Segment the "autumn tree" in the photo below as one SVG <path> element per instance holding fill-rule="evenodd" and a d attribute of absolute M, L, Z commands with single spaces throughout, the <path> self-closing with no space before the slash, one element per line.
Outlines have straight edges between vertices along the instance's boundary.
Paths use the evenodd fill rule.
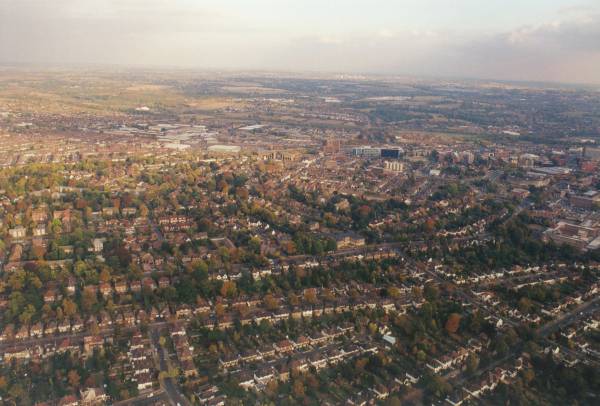
<path fill-rule="evenodd" d="M 468 373 L 473 373 L 477 370 L 480 361 L 478 356 L 475 354 L 470 354 L 467 359 L 466 361 L 466 365 Z"/>
<path fill-rule="evenodd" d="M 105 267 L 102 270 L 100 273 L 99 277 L 100 281 L 105 283 L 109 282 L 111 278 L 111 274 L 109 269 Z"/>
<path fill-rule="evenodd" d="M 67 376 L 69 384 L 73 387 L 77 387 L 79 385 L 80 381 L 80 377 L 77 371 L 75 370 L 71 370 L 68 372 L 68 376 Z"/>
<path fill-rule="evenodd" d="M 263 299 L 264 304 L 267 309 L 272 311 L 277 309 L 279 307 L 279 303 L 277 299 L 274 298 L 271 294 L 267 294 Z"/>
<path fill-rule="evenodd" d="M 228 280 L 223 283 L 223 284 L 220 291 L 221 295 L 225 297 L 231 298 L 235 296 L 237 292 L 237 288 L 235 282 L 233 281 Z"/>
<path fill-rule="evenodd" d="M 75 302 L 68 298 L 65 298 L 62 302 L 62 308 L 63 312 L 66 317 L 70 317 L 74 316 L 77 312 L 77 306 Z"/>
<path fill-rule="evenodd" d="M 312 288 L 308 288 L 310 289 L 305 289 L 304 294 L 304 299 L 307 303 L 314 304 L 317 302 L 317 293 L 316 289 Z"/>
<path fill-rule="evenodd" d="M 296 379 L 294 382 L 292 389 L 292 392 L 295 398 L 300 398 L 304 397 L 305 391 L 304 385 L 302 381 L 300 379 Z"/>
<path fill-rule="evenodd" d="M 448 318 L 445 325 L 445 328 L 448 333 L 453 334 L 457 332 L 460 325 L 461 317 L 461 315 L 457 313 L 451 313 Z"/>
<path fill-rule="evenodd" d="M 97 296 L 96 294 L 93 290 L 89 289 L 85 289 L 83 292 L 81 300 L 81 305 L 84 311 L 88 312 L 92 310 L 93 306 L 97 303 Z"/>
<path fill-rule="evenodd" d="M 277 380 L 275 379 L 273 379 L 268 382 L 268 383 L 265 390 L 268 396 L 275 397 L 273 396 L 277 395 L 278 385 L 279 387 Z"/>

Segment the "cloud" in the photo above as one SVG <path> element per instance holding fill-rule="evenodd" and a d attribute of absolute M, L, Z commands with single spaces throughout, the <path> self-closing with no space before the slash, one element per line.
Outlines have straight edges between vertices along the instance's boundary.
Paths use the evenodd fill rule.
<path fill-rule="evenodd" d="M 488 34 L 475 34 L 449 30 L 437 31 L 431 30 L 377 31 L 370 35 L 356 35 L 340 41 L 325 41 L 318 37 L 305 36 L 291 41 L 264 60 L 264 64 L 290 70 L 296 66 L 303 66 L 311 70 L 349 71 L 362 72 L 486 78 L 509 80 L 527 80 L 600 83 L 600 14 L 589 14 L 551 23 L 520 27 L 510 31 Z"/>
<path fill-rule="evenodd" d="M 557 81 L 600 83 L 600 15 L 594 14 L 567 20 L 535 26 L 522 27 L 508 32 L 484 36 L 457 45 L 455 49 L 455 64 L 467 74 L 481 75 L 503 79 L 529 80 L 533 79 Z M 461 65 L 459 61 L 466 62 Z"/>
<path fill-rule="evenodd" d="M 515 80 L 538 80 L 600 83 L 600 12 L 596 9 L 578 7 L 562 9 L 558 20 L 496 32 L 470 31 L 468 26 L 455 24 L 453 28 L 433 25 L 406 26 L 374 21 L 352 25 L 342 30 L 325 24 L 316 28 L 304 23 L 301 17 L 292 17 L 294 28 L 286 28 L 285 23 L 272 16 L 264 19 L 255 13 L 243 13 L 249 8 L 232 7 L 233 2 L 166 0 L 0 0 L 0 63 L 27 62 L 50 63 L 91 63 L 178 66 L 204 68 L 219 68 L 281 70 L 301 70 L 473 77 Z"/>

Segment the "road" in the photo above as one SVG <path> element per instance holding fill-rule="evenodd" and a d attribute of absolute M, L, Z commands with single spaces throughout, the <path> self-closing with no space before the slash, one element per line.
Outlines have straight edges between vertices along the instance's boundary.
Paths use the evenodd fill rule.
<path fill-rule="evenodd" d="M 600 297 L 599 295 L 591 300 L 583 303 L 572 310 L 562 315 L 558 318 L 546 324 L 537 330 L 541 337 L 546 337 L 564 327 L 573 323 L 579 319 L 598 311 L 599 307 Z"/>
<path fill-rule="evenodd" d="M 149 394 L 144 394 L 137 397 L 129 399 L 122 401 L 112 403 L 112 406 L 166 406 L 170 404 L 164 390 L 160 389 L 161 390 L 156 390 Z"/>
<path fill-rule="evenodd" d="M 191 406 L 191 404 L 181 392 L 175 379 L 168 377 L 161 379 L 159 379 L 162 387 L 164 389 L 169 401 L 172 406 Z M 149 332 L 152 343 L 158 357 L 159 365 L 159 370 L 162 372 L 169 372 L 169 366 L 168 355 L 162 346 L 161 346 L 159 341 L 160 337 L 159 330 L 155 328 L 151 328 Z"/>
<path fill-rule="evenodd" d="M 58 346 L 64 339 L 70 339 L 73 343 L 78 344 L 82 342 L 85 336 L 93 335 L 88 331 L 82 331 L 84 332 L 71 333 L 71 332 L 45 336 L 43 337 L 32 337 L 20 340 L 11 340 L 0 344 L 0 352 L 4 351 L 9 348 L 15 347 L 19 348 L 30 347 L 38 345 L 44 345 L 53 343 Z M 107 328 L 100 331 L 98 335 L 104 338 L 114 336 L 115 332 L 115 328 Z M 139 330 L 139 326 L 121 326 L 121 332 L 131 332 Z M 167 322 L 163 321 L 158 321 L 150 324 L 149 326 L 155 328 L 167 326 Z"/>

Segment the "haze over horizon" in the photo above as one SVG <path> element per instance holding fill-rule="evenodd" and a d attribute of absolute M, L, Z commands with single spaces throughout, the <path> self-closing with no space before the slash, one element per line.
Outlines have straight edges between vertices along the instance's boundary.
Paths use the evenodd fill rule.
<path fill-rule="evenodd" d="M 593 0 L 532 0 L 524 4 L 516 0 L 491 0 L 483 4 L 479 1 L 404 0 L 398 1 L 370 0 L 331 1 L 324 4 L 315 0 L 296 1 L 290 0 L 223 0 L 219 1 L 165 0 L 58 0 L 51 2 L 36 0 L 4 0 L 0 6 L 0 64 L 105 64 L 212 69 L 308 71 L 463 77 L 520 81 L 539 81 L 600 84 L 600 6 Z"/>

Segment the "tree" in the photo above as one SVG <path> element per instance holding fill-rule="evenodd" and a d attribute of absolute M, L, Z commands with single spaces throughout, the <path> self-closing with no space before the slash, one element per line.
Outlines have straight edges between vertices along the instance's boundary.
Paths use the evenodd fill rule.
<path fill-rule="evenodd" d="M 451 313 L 448 318 L 445 325 L 445 329 L 446 329 L 448 333 L 453 334 L 457 332 L 460 325 L 461 317 L 461 315 L 457 313 Z"/>
<path fill-rule="evenodd" d="M 95 321 L 93 321 L 90 326 L 89 329 L 90 333 L 93 335 L 97 335 L 100 333 L 100 329 L 98 323 Z"/>
<path fill-rule="evenodd" d="M 528 314 L 531 310 L 533 304 L 532 303 L 527 297 L 523 297 L 519 300 L 518 304 L 518 308 L 520 312 L 524 314 Z"/>
<path fill-rule="evenodd" d="M 260 254 L 261 245 L 261 241 L 260 239 L 256 237 L 253 237 L 249 240 L 248 245 L 248 249 L 256 254 Z"/>
<path fill-rule="evenodd" d="M 400 298 L 401 294 L 401 290 L 396 287 L 389 287 L 387 291 L 389 296 L 392 298 L 396 299 Z"/>
<path fill-rule="evenodd" d="M 54 313 L 50 304 L 46 303 L 42 306 L 42 316 L 43 320 L 49 320 L 54 317 Z"/>
<path fill-rule="evenodd" d="M 522 371 L 522 375 L 525 382 L 528 385 L 532 382 L 535 377 L 535 374 L 532 368 L 527 368 Z"/>
<path fill-rule="evenodd" d="M 295 294 L 291 292 L 290 292 L 288 296 L 288 302 L 293 306 L 298 306 L 300 302 L 298 296 Z"/>
<path fill-rule="evenodd" d="M 432 218 L 430 218 L 426 220 L 424 224 L 424 229 L 427 233 L 432 234 L 435 229 L 435 220 Z"/>
<path fill-rule="evenodd" d="M 70 370 L 68 373 L 68 380 L 69 384 L 73 387 L 77 387 L 79 385 L 80 381 L 80 377 L 77 371 L 75 370 Z"/>
<path fill-rule="evenodd" d="M 221 295 L 225 297 L 229 297 L 230 298 L 235 296 L 237 292 L 237 288 L 235 282 L 233 281 L 228 280 L 223 283 L 223 284 L 220 291 Z"/>
<path fill-rule="evenodd" d="M 317 301 L 317 294 L 316 289 L 312 288 L 308 289 L 307 288 L 304 292 L 304 298 L 307 303 L 311 304 L 315 304 Z"/>
<path fill-rule="evenodd" d="M 268 395 L 272 397 L 276 395 L 277 393 L 278 387 L 278 383 L 276 379 L 273 379 L 268 382 L 268 383 L 265 390 Z"/>
<path fill-rule="evenodd" d="M 427 283 L 424 288 L 424 292 L 423 293 L 426 300 L 430 302 L 434 301 L 438 298 L 439 294 L 439 289 L 432 283 Z"/>
<path fill-rule="evenodd" d="M 100 281 L 105 283 L 109 282 L 111 278 L 111 274 L 109 269 L 108 268 L 104 268 L 101 272 L 99 277 Z"/>
<path fill-rule="evenodd" d="M 296 379 L 293 385 L 292 392 L 295 398 L 300 398 L 304 397 L 305 391 L 304 385 L 302 381 L 300 379 Z"/>
<path fill-rule="evenodd" d="M 401 406 L 402 403 L 401 403 L 400 399 L 396 396 L 392 396 L 386 401 L 386 405 L 389 406 Z"/>
<path fill-rule="evenodd" d="M 28 304 L 19 316 L 19 320 L 20 320 L 22 324 L 29 324 L 29 323 L 35 314 L 36 310 L 34 306 L 30 304 Z"/>
<path fill-rule="evenodd" d="M 444 378 L 437 376 L 430 376 L 426 375 L 426 386 L 429 390 L 432 393 L 439 397 L 443 397 L 448 394 L 449 394 L 452 388 Z"/>
<path fill-rule="evenodd" d="M 362 371 L 368 363 L 368 358 L 364 358 L 364 357 L 356 360 L 355 365 L 355 369 L 359 371 Z"/>
<path fill-rule="evenodd" d="M 267 294 L 263 299 L 264 304 L 267 309 L 272 311 L 277 309 L 279 307 L 279 303 L 277 299 L 274 298 L 271 294 Z"/>
<path fill-rule="evenodd" d="M 480 361 L 478 356 L 477 355 L 472 353 L 468 357 L 466 361 L 466 365 L 468 373 L 473 373 L 477 370 Z"/>
<path fill-rule="evenodd" d="M 90 289 L 85 289 L 83 292 L 81 300 L 81 305 L 84 311 L 89 312 L 97 302 L 97 296 L 95 292 Z"/>
<path fill-rule="evenodd" d="M 504 337 L 497 337 L 493 345 L 494 350 L 499 356 L 503 356 L 508 352 L 509 348 Z"/>
<path fill-rule="evenodd" d="M 224 304 L 218 303 L 215 306 L 215 315 L 218 317 L 220 317 L 224 315 L 225 313 L 225 309 L 223 305 Z"/>
<path fill-rule="evenodd" d="M 70 317 L 74 316 L 77 312 L 77 305 L 71 299 L 67 298 L 65 298 L 62 303 L 62 306 L 63 312 L 66 317 Z"/>

